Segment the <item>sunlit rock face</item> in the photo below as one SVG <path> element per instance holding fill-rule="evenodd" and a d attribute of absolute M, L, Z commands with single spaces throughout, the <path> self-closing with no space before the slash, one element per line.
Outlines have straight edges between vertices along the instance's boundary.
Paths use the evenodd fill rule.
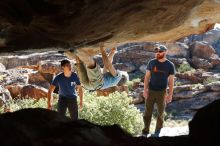
<path fill-rule="evenodd" d="M 215 15 L 220 12 L 220 3 L 216 0 L 192 0 L 188 1 L 182 0 L 177 1 L 169 0 L 136 0 L 135 2 L 131 0 L 121 0 L 117 1 L 107 0 L 104 1 L 100 0 L 76 0 L 72 1 L 66 0 L 61 1 L 57 0 L 1 0 L 0 5 L 0 52 L 5 51 L 35 49 L 54 47 L 64 48 L 92 46 L 101 41 L 105 41 L 106 45 L 110 46 L 132 41 L 173 41 L 188 35 L 202 33 L 213 27 L 213 24 L 220 21 L 220 15 Z"/>

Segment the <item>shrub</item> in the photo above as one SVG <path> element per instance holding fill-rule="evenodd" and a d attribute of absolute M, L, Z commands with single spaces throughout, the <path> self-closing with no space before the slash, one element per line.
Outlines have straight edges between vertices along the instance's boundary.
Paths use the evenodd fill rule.
<path fill-rule="evenodd" d="M 131 97 L 128 97 L 126 93 L 115 93 L 111 94 L 107 97 L 102 96 L 98 97 L 96 97 L 96 95 L 92 93 L 93 94 L 86 94 L 84 98 L 84 106 L 83 110 L 79 113 L 80 117 L 81 118 L 100 125 L 111 125 L 116 124 L 120 126 L 125 130 L 130 133 L 134 135 L 136 135 L 140 134 L 144 126 L 143 121 L 142 115 L 138 109 L 132 104 L 131 106 L 130 103 L 132 99 Z"/>
<path fill-rule="evenodd" d="M 128 97 L 126 93 L 115 93 L 111 94 L 107 97 L 99 96 L 101 97 L 96 97 L 96 93 L 92 93 L 86 92 L 84 96 L 83 105 L 84 103 L 83 109 L 79 113 L 80 118 L 85 119 L 93 123 L 95 123 L 101 125 L 111 125 L 116 124 L 118 125 L 128 132 L 135 135 L 140 134 L 143 128 L 143 120 L 142 115 L 138 109 L 133 105 L 130 105 L 132 98 Z M 41 99 L 37 102 L 35 104 L 35 99 L 17 99 L 19 100 L 15 100 L 11 101 L 10 108 L 11 106 L 11 111 L 14 111 L 26 108 L 35 108 L 39 107 L 43 108 L 47 108 L 47 100 L 45 99 Z M 55 99 L 54 102 L 54 110 L 57 110 L 57 99 Z M 1 109 L 0 111 L 2 114 L 3 110 L 4 109 Z"/>
<path fill-rule="evenodd" d="M 47 108 L 47 100 L 45 99 L 41 99 L 37 102 L 36 103 L 36 99 L 28 98 L 26 99 L 15 99 L 11 101 L 10 102 L 10 106 L 11 112 L 26 108 Z M 57 99 L 54 99 L 54 108 L 56 111 L 57 107 L 56 107 L 57 105 Z M 3 108 L 1 108 L 0 111 L 0 113 L 3 113 Z"/>
<path fill-rule="evenodd" d="M 195 69 L 193 68 L 187 63 L 182 63 L 177 70 L 177 71 L 181 73 L 189 71 L 193 71 Z"/>
<path fill-rule="evenodd" d="M 133 81 L 128 81 L 127 84 L 130 91 L 134 90 L 133 89 L 133 87 L 134 83 L 138 82 L 138 83 L 142 80 L 139 78 L 135 79 L 131 80 Z"/>
<path fill-rule="evenodd" d="M 182 82 L 178 81 L 176 81 L 175 84 L 175 86 L 181 86 L 182 84 Z"/>
<path fill-rule="evenodd" d="M 203 84 L 207 84 L 219 81 L 219 79 L 218 78 L 214 76 L 211 76 L 209 77 L 203 81 Z"/>

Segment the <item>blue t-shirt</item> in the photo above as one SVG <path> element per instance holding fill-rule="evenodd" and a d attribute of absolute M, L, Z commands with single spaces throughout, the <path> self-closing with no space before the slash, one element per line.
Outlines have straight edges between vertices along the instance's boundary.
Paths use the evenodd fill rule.
<path fill-rule="evenodd" d="M 153 60 L 150 60 L 147 66 L 147 70 L 149 70 L 151 74 L 151 77 L 149 83 L 149 89 L 158 91 L 166 89 L 168 84 L 168 76 L 170 75 L 174 75 L 175 73 L 175 67 L 173 63 L 171 61 L 167 60 L 164 62 L 160 62 L 156 59 L 151 59 Z"/>
<path fill-rule="evenodd" d="M 53 79 L 52 84 L 53 85 L 57 87 L 59 87 L 59 92 L 58 92 L 60 97 L 71 98 L 75 98 L 77 97 L 76 86 L 76 85 L 80 85 L 80 82 L 78 77 L 76 73 L 71 73 L 73 74 L 69 77 L 65 77 L 64 74 L 65 73 L 61 73 L 59 74 Z"/>

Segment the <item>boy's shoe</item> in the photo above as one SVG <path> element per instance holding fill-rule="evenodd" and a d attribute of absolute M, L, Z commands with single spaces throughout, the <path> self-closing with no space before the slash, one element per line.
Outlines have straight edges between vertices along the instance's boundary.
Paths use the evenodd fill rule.
<path fill-rule="evenodd" d="M 142 136 L 146 137 L 150 137 L 150 136 L 149 132 L 144 132 L 143 130 L 142 135 Z"/>

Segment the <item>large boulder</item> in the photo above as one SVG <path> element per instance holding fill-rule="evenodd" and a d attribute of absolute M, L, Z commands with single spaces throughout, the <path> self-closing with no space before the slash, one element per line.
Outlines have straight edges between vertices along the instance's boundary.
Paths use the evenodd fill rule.
<path fill-rule="evenodd" d="M 189 57 L 189 51 L 188 47 L 189 48 L 186 44 L 178 42 L 174 43 L 167 43 L 166 45 L 168 49 L 168 56 L 176 57 L 187 58 Z"/>
<path fill-rule="evenodd" d="M 2 114 L 0 117 L 0 137 L 2 145 L 13 146 L 17 145 L 30 146 L 48 146 L 52 145 L 57 146 L 106 146 L 135 146 L 147 146 L 180 146 L 189 145 L 189 139 L 188 135 L 184 136 L 168 137 L 156 138 L 134 137 L 129 134 L 123 130 L 117 125 L 107 126 L 100 126 L 89 122 L 84 120 L 71 121 L 70 119 L 66 117 L 60 116 L 57 112 L 44 109 L 37 108 L 35 109 L 25 109 L 11 113 Z"/>
<path fill-rule="evenodd" d="M 219 122 L 220 124 L 220 100 L 217 100 L 202 108 L 197 112 L 192 120 L 189 124 L 189 135 L 194 145 L 217 145 L 215 146 L 220 145 L 220 137 L 219 133 L 220 129 Z"/>
<path fill-rule="evenodd" d="M 0 117 L 0 130 L 1 144 L 10 146 L 17 145 L 25 145 L 31 146 L 38 145 L 42 146 L 55 145 L 59 146 L 64 145 L 74 145 L 78 146 L 82 145 L 87 146 L 93 145 L 98 146 L 108 146 L 112 145 L 117 146 L 132 146 L 134 145 L 139 146 L 143 146 L 147 145 L 152 146 L 173 146 L 196 145 L 219 145 L 220 143 L 219 127 L 220 119 L 220 109 L 219 111 L 220 104 L 220 100 L 216 100 L 216 101 L 206 106 L 198 111 L 195 115 L 193 119 L 189 124 L 189 136 L 166 137 L 156 138 L 133 137 L 129 134 L 124 131 L 118 126 L 114 125 L 112 126 L 100 126 L 91 123 L 84 120 L 72 121 L 65 117 L 60 116 L 57 112 L 44 109 L 25 109 L 11 113 L 2 114 Z"/>
<path fill-rule="evenodd" d="M 1 6 L 0 12 L 1 16 L 0 21 L 0 38 L 1 51 L 23 50 L 33 48 L 47 48 L 53 50 L 75 46 L 79 49 L 86 45 L 89 46 L 91 53 L 94 49 L 90 46 L 93 46 L 101 41 L 104 41 L 110 45 L 117 43 L 125 43 L 131 41 L 149 41 L 151 42 L 174 41 L 191 34 L 200 34 L 212 28 L 215 23 L 220 21 L 220 16 L 215 15 L 219 13 L 220 5 L 217 0 L 211 0 L 171 1 L 167 2 L 160 0 L 137 1 L 134 3 L 130 2 L 132 1 L 122 0 L 115 2 L 111 0 L 99 1 L 88 0 L 84 1 L 78 0 L 71 1 L 67 0 L 59 1 L 49 1 L 21 0 L 23 1 L 16 0 L 10 1 L 6 0 L 2 0 L 0 4 Z M 42 7 L 42 10 L 37 9 Z"/>
<path fill-rule="evenodd" d="M 216 54 L 218 54 L 220 56 L 220 28 L 218 27 L 213 29 L 212 29 L 202 34 L 194 34 L 186 37 L 181 40 L 180 41 L 184 43 L 189 45 L 194 44 L 199 42 L 203 42 L 204 45 L 208 46 L 208 48 L 210 48 L 209 44 L 210 45 L 215 49 Z"/>
<path fill-rule="evenodd" d="M 47 89 L 49 89 L 51 81 L 52 81 L 54 75 L 53 74 L 43 73 L 37 72 L 33 72 L 35 73 L 28 74 L 28 84 L 31 84 L 43 87 Z"/>
<path fill-rule="evenodd" d="M 42 98 L 46 98 L 47 96 L 47 91 L 48 93 L 47 89 L 33 85 L 19 85 L 13 84 L 15 85 L 9 85 L 5 87 L 10 91 L 12 98 L 33 98 L 38 100 L 38 99 Z"/>
<path fill-rule="evenodd" d="M 189 51 L 190 49 L 190 53 L 191 57 L 194 57 L 195 55 L 195 57 L 204 59 L 209 60 L 214 54 L 215 56 L 215 49 L 210 45 L 206 42 L 199 42 L 197 41 L 195 42 L 191 45 Z"/>
<path fill-rule="evenodd" d="M 200 58 L 193 56 L 193 59 L 192 57 L 191 62 L 195 68 L 200 69 L 208 70 L 212 68 L 213 68 L 213 66 L 208 60 Z"/>

